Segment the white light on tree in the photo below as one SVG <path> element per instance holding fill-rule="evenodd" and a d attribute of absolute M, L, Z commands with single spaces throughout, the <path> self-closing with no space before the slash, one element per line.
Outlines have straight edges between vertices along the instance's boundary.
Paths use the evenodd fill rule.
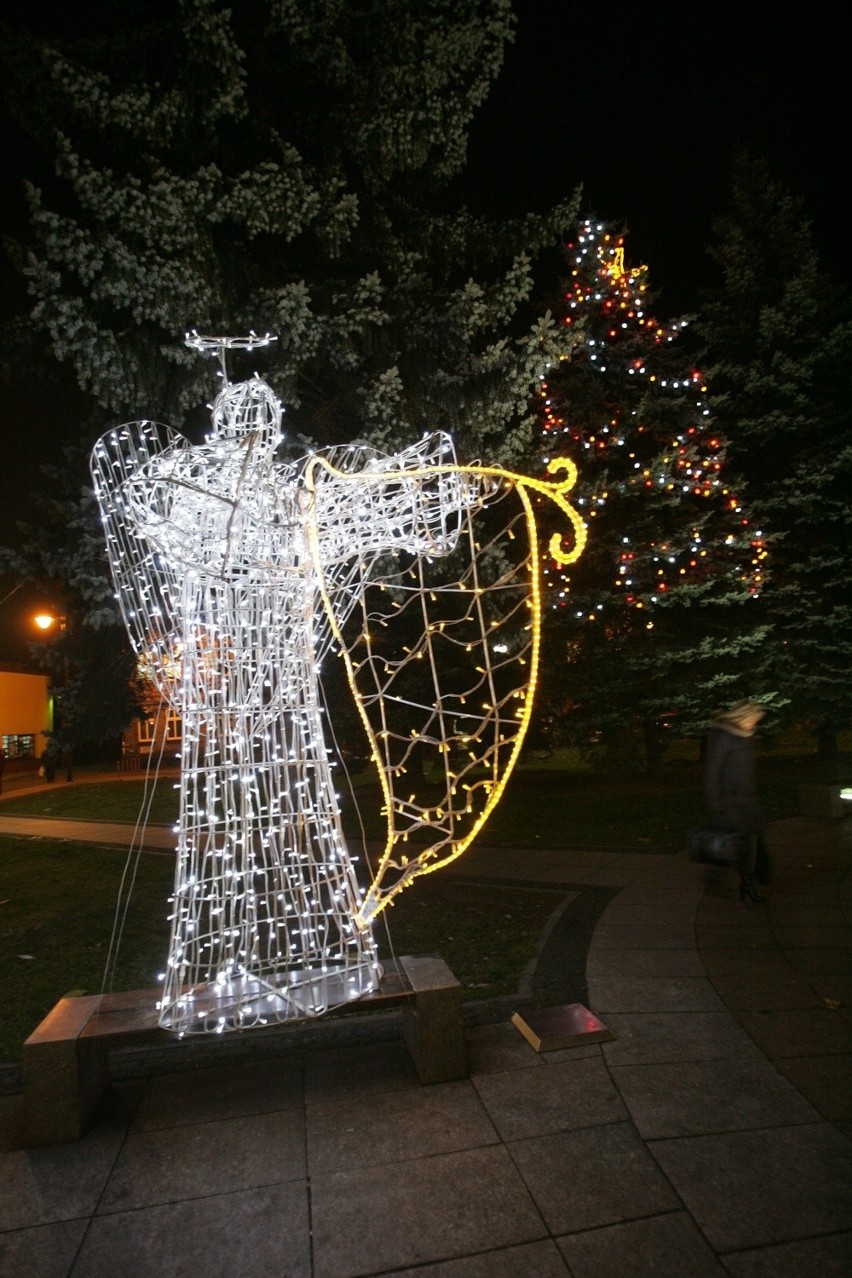
<path fill-rule="evenodd" d="M 539 648 L 538 558 L 532 496 L 551 498 L 567 517 L 574 544 L 565 552 L 555 534 L 549 550 L 566 563 L 580 554 L 586 530 L 565 496 L 576 478 L 572 463 L 557 461 L 568 477 L 552 485 L 483 466 L 458 466 L 449 436 L 438 432 L 390 457 L 361 444 L 326 450 L 295 463 L 278 460 L 283 409 L 261 378 L 231 384 L 225 369 L 225 351 L 274 341 L 192 336 L 188 345 L 218 354 L 226 380 L 212 407 L 212 430 L 201 445 L 146 420 L 108 432 L 92 451 L 92 472 L 120 607 L 140 663 L 183 719 L 178 844 L 169 954 L 160 1007 L 160 1024 L 179 1033 L 216 1032 L 317 1014 L 377 988 L 381 975 L 371 921 L 409 882 L 464 852 L 494 807 L 519 754 L 535 691 Z M 360 883 L 344 837 L 321 714 L 319 671 L 323 660 L 342 660 L 383 790 L 388 840 L 369 882 Z"/>

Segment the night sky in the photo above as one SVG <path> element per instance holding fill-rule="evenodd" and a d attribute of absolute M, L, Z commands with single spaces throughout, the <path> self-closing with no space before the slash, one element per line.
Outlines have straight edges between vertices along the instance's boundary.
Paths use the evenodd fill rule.
<path fill-rule="evenodd" d="M 841 238 L 842 173 L 849 157 L 846 48 L 836 13 L 834 30 L 821 5 L 812 18 L 797 9 L 794 22 L 782 18 L 778 6 L 716 3 L 575 4 L 565 0 L 519 0 L 517 39 L 472 134 L 471 159 L 483 205 L 511 212 L 545 208 L 583 183 L 584 212 L 628 226 L 628 260 L 647 264 L 661 317 L 670 319 L 696 308 L 702 288 L 716 282 L 706 251 L 712 219 L 724 210 L 730 183 L 731 158 L 738 145 L 769 159 L 773 174 L 804 200 L 825 268 L 836 257 Z M 848 282 L 850 269 L 844 257 L 839 267 Z"/>
<path fill-rule="evenodd" d="M 713 217 L 725 208 L 732 154 L 739 144 L 769 158 L 774 174 L 805 201 L 823 264 L 850 278 L 841 235 L 838 172 L 849 147 L 840 130 L 848 115 L 841 64 L 846 37 L 828 21 L 800 16 L 788 25 L 776 7 L 718 3 L 577 4 L 566 0 L 517 0 L 518 30 L 500 78 L 472 128 L 469 172 L 458 185 L 459 194 L 476 209 L 501 214 L 542 211 L 584 183 L 583 211 L 628 227 L 627 262 L 647 264 L 659 318 L 681 316 L 697 307 L 702 289 L 716 280 L 706 252 Z M 10 521 L 21 514 L 41 456 L 55 453 L 57 440 L 74 432 L 74 404 L 58 404 L 39 410 L 40 388 L 31 387 L 25 401 L 6 402 L 0 410 L 4 448 L 4 485 L 0 537 L 8 541 Z M 27 152 L 4 127 L 4 230 L 21 230 L 20 178 Z M 7 309 L 15 290 L 5 267 L 0 282 Z"/>

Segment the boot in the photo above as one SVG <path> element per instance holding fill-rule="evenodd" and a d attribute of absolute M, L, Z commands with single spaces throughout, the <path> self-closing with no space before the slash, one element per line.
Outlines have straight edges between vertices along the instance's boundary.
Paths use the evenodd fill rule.
<path fill-rule="evenodd" d="M 756 903 L 764 903 L 767 898 L 757 892 L 752 879 L 750 875 L 743 874 L 741 877 L 739 893 L 742 902 L 747 898 Z"/>

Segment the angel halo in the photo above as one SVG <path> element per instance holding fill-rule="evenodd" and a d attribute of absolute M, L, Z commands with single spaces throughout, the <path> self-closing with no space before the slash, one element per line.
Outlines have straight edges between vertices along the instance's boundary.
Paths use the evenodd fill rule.
<path fill-rule="evenodd" d="M 111 430 L 96 443 L 90 464 L 119 605 L 141 668 L 182 721 L 178 839 L 169 949 L 159 1008 L 160 1025 L 178 1033 L 221 1032 L 318 1014 L 378 988 L 382 973 L 371 923 L 405 886 L 463 853 L 492 812 L 520 753 L 535 693 L 540 648 L 539 555 L 531 492 L 554 501 L 574 534 L 569 551 L 555 533 L 548 551 L 564 563 L 580 556 L 585 526 L 566 498 L 577 472 L 566 458 L 550 464 L 568 477 L 551 484 L 487 466 L 457 464 L 451 437 L 438 431 L 388 457 L 361 443 L 326 449 L 289 464 L 276 459 L 283 409 L 260 376 L 232 384 L 225 368 L 225 351 L 253 349 L 275 338 L 217 338 L 191 333 L 186 344 L 219 357 L 225 382 L 211 407 L 213 428 L 199 446 L 166 427 L 144 420 Z M 320 667 L 324 660 L 341 661 L 381 786 L 386 827 L 385 849 L 364 877 L 346 842 L 323 719 Z"/>

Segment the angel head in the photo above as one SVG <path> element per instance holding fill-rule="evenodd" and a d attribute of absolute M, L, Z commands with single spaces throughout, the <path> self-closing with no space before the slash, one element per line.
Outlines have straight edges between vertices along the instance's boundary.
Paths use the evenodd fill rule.
<path fill-rule="evenodd" d="M 227 440 L 242 440 L 254 435 L 261 446 L 272 451 L 279 445 L 283 437 L 281 426 L 283 411 L 282 405 L 266 382 L 256 376 L 244 382 L 226 384 L 211 405 L 213 428 L 207 437 L 209 443 Z"/>
<path fill-rule="evenodd" d="M 224 385 L 211 407 L 213 428 L 206 438 L 208 442 L 247 440 L 251 436 L 264 450 L 275 451 L 284 436 L 281 427 L 283 412 L 281 403 L 267 383 L 257 375 L 245 381 L 233 383 L 229 380 L 227 368 L 227 352 L 234 350 L 252 351 L 264 347 L 277 340 L 273 335 L 267 334 L 260 338 L 254 331 L 246 337 L 218 336 L 205 336 L 193 329 L 185 338 L 186 345 L 204 354 L 213 355 L 219 360 Z"/>

